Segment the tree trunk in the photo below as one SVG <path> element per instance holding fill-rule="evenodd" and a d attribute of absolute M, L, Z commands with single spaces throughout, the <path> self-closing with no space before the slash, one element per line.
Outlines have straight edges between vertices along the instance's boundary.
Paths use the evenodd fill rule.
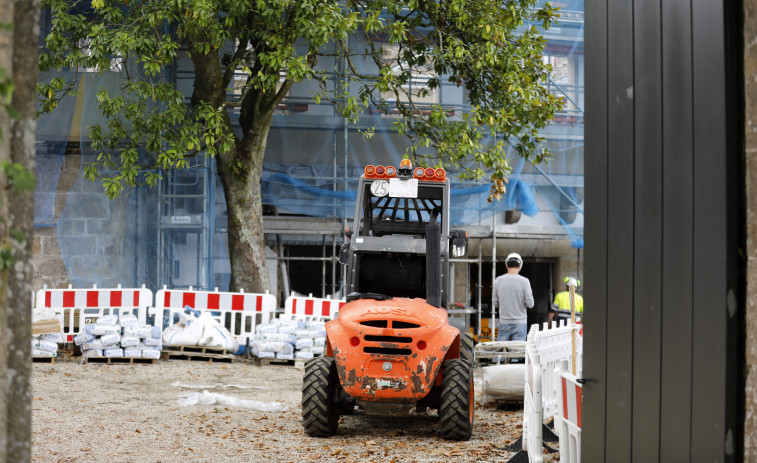
<path fill-rule="evenodd" d="M 8 271 L 1 271 L 0 276 L 0 463 L 8 461 L 7 451 L 8 443 L 8 414 L 7 409 L 10 398 L 8 382 L 7 354 L 9 345 L 8 341 L 10 334 L 7 323 L 8 315 L 8 308 L 6 302 L 6 290 Z M 4 70 L 7 75 L 12 76 L 12 34 L 0 28 L 0 69 Z M 10 121 L 4 109 L 0 107 L 0 162 L 10 161 L 10 144 L 9 140 L 10 128 Z M 0 171 L 0 218 L 4 219 L 8 218 L 8 192 L 6 188 L 7 182 L 4 174 Z M 0 24 L 10 24 L 13 20 L 13 2 L 9 0 L 0 0 Z M 5 232 L 0 222 L 0 246 L 3 242 Z"/>
<path fill-rule="evenodd" d="M 228 216 L 228 236 L 231 271 L 230 291 L 243 291 L 261 293 L 270 289 L 269 277 L 267 272 L 263 225 L 261 185 L 262 164 L 272 115 L 269 116 L 258 120 L 255 127 L 249 131 L 247 136 L 237 144 L 235 152 L 222 156 L 218 160 L 219 173 L 223 182 Z"/>
<path fill-rule="evenodd" d="M 34 219 L 34 190 L 21 191 L 7 190 L 9 195 L 7 206 L 7 226 L 20 232 L 25 238 L 21 243 L 10 237 L 15 263 L 9 270 L 5 295 L 6 301 L 8 337 L 7 364 L 7 460 L 14 462 L 27 462 L 31 460 L 31 404 L 32 400 L 30 340 L 31 336 L 31 306 L 33 268 L 31 263 Z M 39 0 L 15 0 L 13 15 L 13 79 L 15 88 L 12 103 L 18 114 L 11 122 L 10 143 L 10 160 L 30 172 L 35 172 L 35 157 L 37 57 L 37 48 L 39 33 Z"/>

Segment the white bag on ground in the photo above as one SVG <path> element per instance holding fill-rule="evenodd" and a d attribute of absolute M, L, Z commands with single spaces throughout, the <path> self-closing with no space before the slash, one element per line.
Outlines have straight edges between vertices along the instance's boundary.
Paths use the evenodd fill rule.
<path fill-rule="evenodd" d="M 94 357 L 102 357 L 103 353 L 102 349 L 84 349 L 86 350 L 82 350 L 82 356 L 87 358 Z"/>
<path fill-rule="evenodd" d="M 282 360 L 294 360 L 294 353 L 289 353 L 285 354 L 285 353 L 278 352 L 277 354 L 276 352 L 276 358 Z"/>
<path fill-rule="evenodd" d="M 139 345 L 140 341 L 141 340 L 137 337 L 128 336 L 125 336 L 121 337 L 121 347 L 125 348 L 128 347 L 135 347 Z"/>
<path fill-rule="evenodd" d="M 120 336 L 121 330 L 121 326 L 116 324 L 114 325 L 101 325 L 97 324 L 91 329 L 90 334 L 97 336 L 102 336 L 112 334 L 119 334 Z"/>
<path fill-rule="evenodd" d="M 55 342 L 46 341 L 42 341 L 38 339 L 33 338 L 31 344 L 31 348 L 49 352 L 57 352 L 58 348 L 58 344 Z"/>
<path fill-rule="evenodd" d="M 483 391 L 485 400 L 489 401 L 500 400 L 523 400 L 525 385 L 525 364 L 506 364 L 487 366 L 482 368 L 483 376 Z"/>
<path fill-rule="evenodd" d="M 54 319 L 57 317 L 55 310 L 51 308 L 36 308 L 32 310 L 32 323 L 39 321 Z"/>
<path fill-rule="evenodd" d="M 275 412 L 287 410 L 282 403 L 274 402 L 266 403 L 253 400 L 246 400 L 215 393 L 211 393 L 206 390 L 201 393 L 197 392 L 191 393 L 188 397 L 179 400 L 179 405 L 183 406 L 204 405 L 219 405 L 229 407 L 237 407 L 266 412 Z"/>
<path fill-rule="evenodd" d="M 99 325 L 114 325 L 118 323 L 118 317 L 115 315 L 107 315 L 97 319 L 96 324 Z"/>
<path fill-rule="evenodd" d="M 84 332 L 86 333 L 81 333 L 74 337 L 73 340 L 75 344 L 79 346 L 87 342 L 89 342 L 95 339 L 94 335 Z"/>
<path fill-rule="evenodd" d="M 133 347 L 127 347 L 129 348 L 124 348 L 124 357 L 131 358 L 141 358 L 142 356 L 142 352 L 140 349 Z"/>
<path fill-rule="evenodd" d="M 142 349 L 142 358 L 159 359 L 161 354 L 160 350 L 152 349 L 153 348 L 149 348 L 145 349 Z"/>
<path fill-rule="evenodd" d="M 189 326 L 183 327 L 175 325 L 166 329 L 163 334 L 163 340 L 165 344 L 175 346 L 196 346 L 223 349 L 236 353 L 239 349 L 239 344 L 229 331 L 212 318 L 210 313 L 206 312 L 190 322 Z"/>
<path fill-rule="evenodd" d="M 121 358 L 124 356 L 124 352 L 122 348 L 118 348 L 116 349 L 105 349 L 103 352 L 104 356 L 110 358 Z"/>
<path fill-rule="evenodd" d="M 100 340 L 103 346 L 105 347 L 114 345 L 119 342 L 121 341 L 121 334 L 117 334 L 113 333 L 115 334 L 108 334 L 101 337 Z"/>
<path fill-rule="evenodd" d="M 54 352 L 36 349 L 31 349 L 32 358 L 33 357 L 38 357 L 53 358 L 57 356 L 57 352 Z"/>
<path fill-rule="evenodd" d="M 295 359 L 310 359 L 314 358 L 314 354 L 312 352 L 306 351 L 296 351 L 294 355 Z"/>
<path fill-rule="evenodd" d="M 296 343 L 295 346 L 296 349 L 300 349 L 309 348 L 313 346 L 314 342 L 312 338 L 299 338 Z"/>
<path fill-rule="evenodd" d="M 130 313 L 124 313 L 120 315 L 119 320 L 120 325 L 124 328 L 135 328 L 139 326 L 139 322 L 138 318 L 134 315 Z"/>

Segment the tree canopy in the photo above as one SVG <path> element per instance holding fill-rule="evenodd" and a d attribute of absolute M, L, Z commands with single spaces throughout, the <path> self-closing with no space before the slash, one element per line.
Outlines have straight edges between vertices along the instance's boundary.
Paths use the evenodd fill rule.
<path fill-rule="evenodd" d="M 367 106 L 400 114 L 394 129 L 413 139 L 411 154 L 419 161 L 459 169 L 462 178 L 491 177 L 496 197 L 502 193 L 509 168 L 504 154 L 508 144 L 527 159 L 538 162 L 550 154 L 542 147 L 538 130 L 548 124 L 561 102 L 541 86 L 551 68 L 541 58 L 545 42 L 536 26 L 547 29 L 557 16 L 550 4 L 529 0 L 512 1 L 490 0 L 352 0 L 344 2 L 313 0 L 94 0 L 90 1 L 44 0 L 44 5 L 51 8 L 54 21 L 39 61 L 41 70 L 66 68 L 121 72 L 125 79 L 121 93 L 98 92 L 98 103 L 109 124 L 91 127 L 92 147 L 104 151 L 97 163 L 117 172 L 103 179 L 106 194 L 116 196 L 125 184 L 136 185 L 145 169 L 144 181 L 152 185 L 159 176 L 155 170 L 186 166 L 189 158 L 202 151 L 212 156 L 228 152 L 284 97 L 293 84 L 310 78 L 320 81 L 322 91 L 313 96 L 316 102 L 326 99 L 336 102 L 341 113 L 355 123 Z M 421 112 L 414 100 L 439 87 L 444 79 L 465 87 L 470 110 L 452 119 L 439 104 Z M 165 78 L 166 71 L 185 49 L 195 65 L 195 89 L 189 106 L 175 84 Z M 73 88 L 60 78 L 39 87 L 44 110 L 53 110 L 59 97 Z M 408 83 L 419 70 L 431 76 L 425 88 L 414 94 L 407 91 Z M 241 137 L 235 135 L 229 123 L 229 111 L 240 111 Z M 235 73 L 246 73 L 246 82 L 232 90 Z M 140 149 L 153 154 L 150 166 L 140 159 Z M 97 176 L 96 164 L 88 167 L 89 178 Z M 329 76 L 338 76 L 340 85 L 329 85 Z M 491 132 L 497 135 L 496 142 L 483 143 Z M 323 57 L 331 58 L 327 67 L 317 65 Z M 395 45 L 393 55 L 386 53 L 386 45 Z M 245 170 L 242 158 L 234 168 Z M 358 65 L 367 60 L 371 67 Z"/>

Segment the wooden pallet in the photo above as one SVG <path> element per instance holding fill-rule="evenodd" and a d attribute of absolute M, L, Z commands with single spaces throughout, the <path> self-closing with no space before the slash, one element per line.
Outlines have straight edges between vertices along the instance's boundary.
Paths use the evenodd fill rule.
<path fill-rule="evenodd" d="M 164 346 L 162 350 L 162 355 L 165 360 L 183 360 L 198 361 L 223 362 L 230 363 L 235 359 L 235 355 L 226 350 L 220 349 L 214 349 L 205 347 L 185 346 Z"/>
<path fill-rule="evenodd" d="M 271 358 L 255 358 L 256 364 L 259 366 L 282 365 L 288 366 L 292 366 L 297 369 L 301 369 L 304 370 L 305 364 L 307 360 L 300 359 L 290 360 Z"/>
<path fill-rule="evenodd" d="M 33 363 L 43 363 L 54 364 L 55 362 L 55 357 L 32 357 Z"/>
<path fill-rule="evenodd" d="M 81 357 L 81 364 L 119 364 L 155 364 L 157 360 L 149 358 L 118 357 Z"/>

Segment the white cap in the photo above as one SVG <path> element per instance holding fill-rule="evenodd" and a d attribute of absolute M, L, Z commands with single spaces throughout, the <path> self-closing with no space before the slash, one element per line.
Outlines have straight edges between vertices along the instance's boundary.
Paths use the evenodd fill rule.
<path fill-rule="evenodd" d="M 577 287 L 580 284 L 575 277 L 569 277 L 565 279 L 566 286 L 570 287 L 571 286 Z"/>
<path fill-rule="evenodd" d="M 508 261 L 512 259 L 514 259 L 518 261 L 522 264 L 523 261 L 520 255 L 516 253 L 512 253 L 507 256 L 506 261 Z"/>

